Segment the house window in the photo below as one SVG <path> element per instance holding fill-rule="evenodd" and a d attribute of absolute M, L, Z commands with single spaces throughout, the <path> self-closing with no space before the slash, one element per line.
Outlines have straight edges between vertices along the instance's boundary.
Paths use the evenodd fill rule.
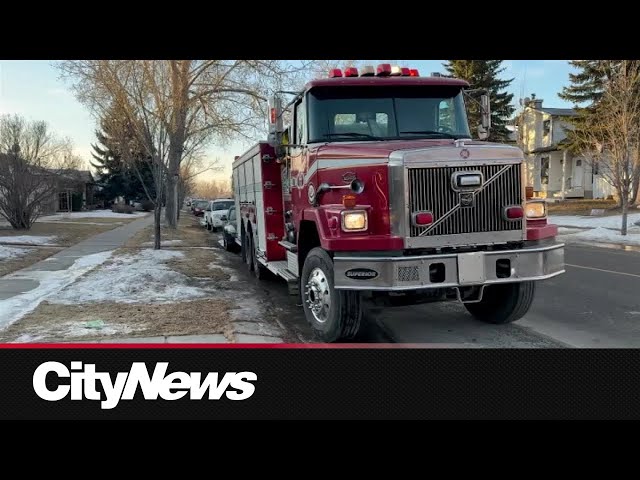
<path fill-rule="evenodd" d="M 582 166 L 582 161 L 583 160 L 579 159 L 577 160 L 576 161 L 576 166 L 578 167 Z"/>
<path fill-rule="evenodd" d="M 543 123 L 543 133 L 545 136 L 549 134 L 550 132 L 551 125 L 551 121 L 549 120 L 544 120 Z"/>
<path fill-rule="evenodd" d="M 542 157 L 541 160 L 541 167 L 540 172 L 541 184 L 544 185 L 548 185 L 549 183 L 549 157 Z"/>

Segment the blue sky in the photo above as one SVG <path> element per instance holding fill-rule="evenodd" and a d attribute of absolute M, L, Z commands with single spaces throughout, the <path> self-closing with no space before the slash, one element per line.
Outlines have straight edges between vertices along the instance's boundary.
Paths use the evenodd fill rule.
<path fill-rule="evenodd" d="M 0 65 L 0 114 L 11 113 L 19 113 L 28 118 L 47 121 L 55 133 L 72 138 L 77 153 L 87 160 L 90 158 L 91 144 L 94 140 L 95 121 L 86 108 L 76 101 L 66 84 L 60 79 L 52 61 L 18 60 L 11 61 L 1 60 Z M 557 60 L 505 60 L 503 78 L 515 78 L 509 89 L 514 95 L 514 102 L 517 106 L 519 98 L 535 93 L 537 97 L 544 100 L 544 105 L 552 107 L 568 107 L 572 106 L 558 98 L 557 94 L 568 82 L 568 75 L 572 68 L 567 61 Z M 220 157 L 227 168 L 220 174 L 227 178 L 233 156 L 243 152 L 247 145 L 232 144 L 225 149 L 213 148 L 210 154 L 214 157 Z M 401 61 L 397 62 L 420 70 L 421 75 L 428 75 L 432 72 L 443 72 L 442 60 L 415 60 Z"/>

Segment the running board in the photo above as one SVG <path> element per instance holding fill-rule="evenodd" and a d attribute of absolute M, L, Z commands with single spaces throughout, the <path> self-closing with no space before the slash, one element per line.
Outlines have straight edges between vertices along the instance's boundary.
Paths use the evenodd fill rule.
<path fill-rule="evenodd" d="M 288 261 L 275 261 L 273 262 L 267 262 L 266 265 L 267 268 L 276 275 L 282 277 L 288 282 L 296 282 L 299 277 L 287 269 Z"/>
<path fill-rule="evenodd" d="M 296 253 L 297 251 L 297 245 L 285 240 L 282 240 L 278 242 L 280 246 L 284 247 L 287 250 L 291 252 Z"/>

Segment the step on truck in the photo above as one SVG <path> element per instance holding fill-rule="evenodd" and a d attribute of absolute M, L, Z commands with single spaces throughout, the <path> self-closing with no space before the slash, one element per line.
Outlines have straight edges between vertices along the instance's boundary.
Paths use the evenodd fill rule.
<path fill-rule="evenodd" d="M 359 333 L 366 308 L 445 301 L 461 301 L 470 314 L 483 321 L 501 325 L 524 317 L 533 302 L 537 282 L 564 273 L 564 245 L 556 241 L 557 227 L 547 222 L 546 203 L 526 198 L 523 152 L 515 146 L 486 142 L 491 125 L 489 93 L 471 89 L 466 81 L 441 75 L 419 76 L 419 71 L 382 64 L 374 67 L 333 69 L 327 78 L 310 81 L 301 92 L 280 92 L 269 101 L 269 137 L 234 160 L 232 178 L 237 214 L 237 237 L 243 260 L 257 278 L 273 273 L 287 281 L 292 294 L 299 295 L 306 318 L 324 342 L 353 339 Z M 472 107 L 480 112 L 481 124 L 476 126 L 479 140 L 472 140 L 465 110 Z"/>

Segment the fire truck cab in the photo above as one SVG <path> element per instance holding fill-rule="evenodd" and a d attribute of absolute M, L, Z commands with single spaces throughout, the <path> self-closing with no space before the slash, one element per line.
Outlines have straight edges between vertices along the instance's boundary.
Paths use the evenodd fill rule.
<path fill-rule="evenodd" d="M 416 70 L 382 65 L 360 69 L 331 70 L 329 78 L 310 81 L 285 107 L 281 95 L 270 100 L 269 136 L 233 162 L 233 184 L 237 213 L 238 242 L 246 265 L 260 279 L 269 271 L 288 281 L 292 293 L 300 295 L 306 318 L 319 336 L 328 343 L 357 336 L 367 305 L 399 305 L 456 300 L 462 302 L 470 313 L 484 322 L 502 324 L 522 319 L 532 304 L 536 282 L 564 273 L 564 245 L 556 241 L 557 227 L 547 223 L 546 203 L 525 198 L 523 152 L 516 147 L 471 139 L 466 110 L 470 106 L 480 112 L 479 138 L 487 138 L 490 125 L 489 97 L 485 94 L 474 101 L 466 81 L 437 75 L 422 78 Z M 291 118 L 289 127 L 283 127 L 285 111 Z"/>

